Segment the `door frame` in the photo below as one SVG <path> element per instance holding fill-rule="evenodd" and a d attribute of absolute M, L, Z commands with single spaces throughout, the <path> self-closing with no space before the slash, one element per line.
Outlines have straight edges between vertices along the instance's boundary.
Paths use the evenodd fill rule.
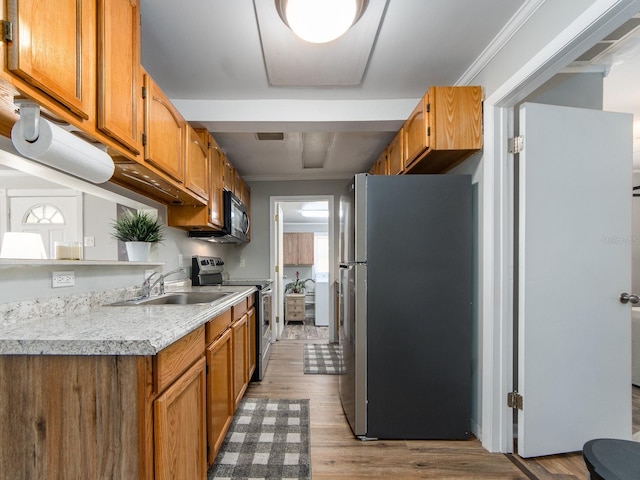
<path fill-rule="evenodd" d="M 329 251 L 329 294 L 328 299 L 329 321 L 329 342 L 337 342 L 337 333 L 335 325 L 335 298 L 333 286 L 337 280 L 336 276 L 337 266 L 337 256 L 335 230 L 335 201 L 333 195 L 291 195 L 287 196 L 270 196 L 270 218 L 273 219 L 277 210 L 276 204 L 290 202 L 307 202 L 324 201 L 328 202 L 329 215 L 327 219 L 328 225 Z M 277 241 L 274 222 L 270 220 L 270 237 L 271 245 L 275 245 Z M 277 261 L 274 253 L 274 249 L 270 247 L 270 271 L 275 272 Z M 284 315 L 279 319 L 284 323 Z M 280 303 L 280 298 L 275 300 Z M 279 268 L 284 268 L 281 264 Z M 277 338 L 274 335 L 273 340 Z"/>
<path fill-rule="evenodd" d="M 484 148 L 480 171 L 480 230 L 479 235 L 481 258 L 479 294 L 482 337 L 482 392 L 481 429 L 479 433 L 483 447 L 492 452 L 511 453 L 513 448 L 512 410 L 506 406 L 507 393 L 512 390 L 513 356 L 513 194 L 512 155 L 506 150 L 507 140 L 512 134 L 513 107 L 560 71 L 574 59 L 634 15 L 640 11 L 640 0 L 597 0 L 535 56 L 509 78 L 484 101 Z"/>

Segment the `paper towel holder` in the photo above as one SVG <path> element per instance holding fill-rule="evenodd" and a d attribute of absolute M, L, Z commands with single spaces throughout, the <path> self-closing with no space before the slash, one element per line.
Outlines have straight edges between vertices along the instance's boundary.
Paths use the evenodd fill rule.
<path fill-rule="evenodd" d="M 34 102 L 22 102 L 17 104 L 20 112 L 20 118 L 23 122 L 23 131 L 25 140 L 31 143 L 35 142 L 38 139 L 40 130 L 40 106 Z"/>

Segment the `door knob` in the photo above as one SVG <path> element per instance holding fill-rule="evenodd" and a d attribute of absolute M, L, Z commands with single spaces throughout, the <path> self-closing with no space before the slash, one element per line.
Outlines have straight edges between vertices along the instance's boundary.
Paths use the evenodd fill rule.
<path fill-rule="evenodd" d="M 625 292 L 620 295 L 620 302 L 624 304 L 630 303 L 632 304 L 636 304 L 640 303 L 640 296 L 635 294 L 630 294 Z"/>

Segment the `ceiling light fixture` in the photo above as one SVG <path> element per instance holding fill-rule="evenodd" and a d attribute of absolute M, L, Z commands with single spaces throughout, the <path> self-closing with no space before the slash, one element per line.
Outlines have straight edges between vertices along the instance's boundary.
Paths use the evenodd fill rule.
<path fill-rule="evenodd" d="M 277 10 L 284 23 L 300 38 L 312 43 L 327 43 L 340 37 L 352 26 L 356 23 L 366 8 L 367 0 L 275 0 Z"/>

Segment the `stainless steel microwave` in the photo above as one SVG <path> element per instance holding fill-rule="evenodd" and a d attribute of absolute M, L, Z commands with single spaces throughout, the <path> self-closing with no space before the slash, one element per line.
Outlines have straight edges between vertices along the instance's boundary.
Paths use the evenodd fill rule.
<path fill-rule="evenodd" d="M 229 191 L 224 190 L 223 193 L 223 228 L 218 231 L 190 231 L 188 237 L 205 239 L 217 243 L 245 243 L 248 239 L 250 224 L 250 220 L 245 205 L 234 195 Z"/>

